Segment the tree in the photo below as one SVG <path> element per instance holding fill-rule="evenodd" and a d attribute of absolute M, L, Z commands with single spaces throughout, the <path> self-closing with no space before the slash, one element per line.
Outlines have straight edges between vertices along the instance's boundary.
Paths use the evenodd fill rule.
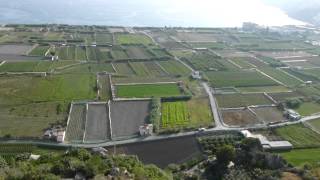
<path fill-rule="evenodd" d="M 246 138 L 242 140 L 241 144 L 241 148 L 246 151 L 248 152 L 253 151 L 260 151 L 262 150 L 262 146 L 259 140 L 260 139 L 254 138 Z"/>
<path fill-rule="evenodd" d="M 300 99 L 296 98 L 294 99 L 290 99 L 286 101 L 287 108 L 288 107 L 294 109 L 299 108 L 302 103 L 302 101 Z"/>
<path fill-rule="evenodd" d="M 233 146 L 227 145 L 223 145 L 222 147 L 218 148 L 216 154 L 217 162 L 222 165 L 225 166 L 226 166 L 230 163 L 229 162 L 234 160 L 235 158 L 235 150 Z"/>

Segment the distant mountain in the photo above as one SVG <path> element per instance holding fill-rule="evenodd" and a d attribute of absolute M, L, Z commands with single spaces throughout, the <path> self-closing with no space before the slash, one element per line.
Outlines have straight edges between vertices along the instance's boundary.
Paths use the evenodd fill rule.
<path fill-rule="evenodd" d="M 267 4 L 277 6 L 287 13 L 290 17 L 309 23 L 320 26 L 320 1 L 318 0 L 262 0 Z"/>

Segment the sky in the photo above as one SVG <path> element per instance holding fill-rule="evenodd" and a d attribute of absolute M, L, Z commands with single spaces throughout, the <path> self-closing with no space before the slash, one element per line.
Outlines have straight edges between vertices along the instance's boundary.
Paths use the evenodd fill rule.
<path fill-rule="evenodd" d="M 0 23 L 53 23 L 76 24 L 116 25 L 129 26 L 182 26 L 189 27 L 194 26 L 217 27 L 230 27 L 241 26 L 243 22 L 249 21 L 268 26 L 294 24 L 304 24 L 301 22 L 293 19 L 277 7 L 272 6 L 272 2 L 266 3 L 267 0 L 9 0 L 0 0 Z M 278 0 L 281 1 L 289 1 L 287 0 Z"/>

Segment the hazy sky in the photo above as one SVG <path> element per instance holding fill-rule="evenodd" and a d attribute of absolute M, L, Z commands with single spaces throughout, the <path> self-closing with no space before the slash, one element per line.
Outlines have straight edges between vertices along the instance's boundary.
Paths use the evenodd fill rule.
<path fill-rule="evenodd" d="M 268 0 L 0 0 L 0 23 L 55 23 L 78 24 L 118 25 L 131 26 L 197 26 L 224 27 L 228 27 L 241 26 L 243 21 L 250 21 L 265 25 L 274 25 L 301 24 L 301 22 L 288 17 L 285 13 L 278 8 L 274 7 L 263 2 Z"/>

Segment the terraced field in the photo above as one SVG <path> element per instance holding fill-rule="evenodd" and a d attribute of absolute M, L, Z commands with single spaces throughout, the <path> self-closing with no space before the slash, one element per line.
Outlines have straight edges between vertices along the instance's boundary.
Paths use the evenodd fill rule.
<path fill-rule="evenodd" d="M 182 95 L 182 94 L 177 84 L 173 83 L 169 83 L 171 84 L 147 84 L 127 85 L 117 85 L 116 88 L 117 97 L 127 98 L 131 98 L 135 97 L 137 98 L 156 97 L 167 97 L 178 96 Z"/>
<path fill-rule="evenodd" d="M 179 61 L 175 61 L 171 60 L 173 61 L 160 61 L 159 63 L 169 74 L 176 75 L 189 75 L 191 74 L 191 70 L 186 67 L 181 63 Z"/>
<path fill-rule="evenodd" d="M 117 72 L 117 73 L 122 74 L 126 74 L 131 75 L 135 74 L 134 70 L 132 69 L 128 63 L 113 63 L 114 66 Z"/>
<path fill-rule="evenodd" d="M 66 138 L 65 136 L 66 141 L 72 142 L 76 142 L 78 141 L 82 142 L 84 134 L 86 121 L 86 105 L 84 104 L 75 104 L 72 106 L 72 110 L 70 114 L 70 118 L 68 126 L 67 125 Z"/>
<path fill-rule="evenodd" d="M 38 46 L 32 50 L 29 54 L 29 55 L 34 56 L 45 56 L 45 54 L 48 50 L 50 47 L 51 46 Z"/>
<path fill-rule="evenodd" d="M 264 86 L 269 86 L 278 85 L 276 82 L 258 72 L 254 71 L 229 71 L 227 72 L 206 72 L 206 74 L 209 80 L 213 87 L 228 87 L 232 86 L 239 87 L 243 87 Z"/>
<path fill-rule="evenodd" d="M 284 139 L 292 143 L 295 148 L 303 148 L 316 147 L 320 147 L 320 135 L 305 127 L 301 124 L 297 124 L 299 125 L 294 125 L 283 127 L 276 129 L 276 134 L 280 136 Z"/>

